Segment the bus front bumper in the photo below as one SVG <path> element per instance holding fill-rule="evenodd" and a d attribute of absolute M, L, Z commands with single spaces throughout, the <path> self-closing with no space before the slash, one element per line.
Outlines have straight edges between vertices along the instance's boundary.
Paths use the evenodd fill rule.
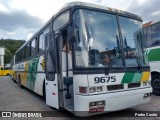
<path fill-rule="evenodd" d="M 152 88 L 150 87 L 143 89 L 139 89 L 126 91 L 116 92 L 103 94 L 89 95 L 83 95 L 75 94 L 74 101 L 74 114 L 77 116 L 89 116 L 103 113 L 115 111 L 121 110 L 125 109 L 130 108 L 137 105 L 146 103 L 150 101 L 151 97 Z M 99 105 L 91 106 L 91 104 L 93 105 L 98 102 L 102 101 L 100 102 L 105 104 Z"/>

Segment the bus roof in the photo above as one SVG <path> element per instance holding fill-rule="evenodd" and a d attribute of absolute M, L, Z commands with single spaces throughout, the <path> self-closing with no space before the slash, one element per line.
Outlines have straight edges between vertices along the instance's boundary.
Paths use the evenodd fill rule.
<path fill-rule="evenodd" d="M 145 23 L 143 25 L 144 28 L 157 23 L 160 22 L 160 18 L 156 19 Z"/>
<path fill-rule="evenodd" d="M 142 21 L 141 17 L 135 14 L 128 12 L 120 10 L 117 9 L 104 6 L 90 3 L 82 2 L 69 2 L 71 3 L 67 3 L 58 11 L 60 12 L 58 12 L 50 18 L 46 24 L 39 30 L 26 42 L 16 51 L 16 53 L 33 39 L 44 29 L 49 25 L 51 21 L 59 15 L 59 14 L 68 9 L 76 6 L 87 7 L 100 9 L 109 11 L 119 14 L 126 15 L 126 16 L 141 20 Z"/>
<path fill-rule="evenodd" d="M 141 17 L 135 14 L 121 10 L 109 7 L 108 7 L 101 5 L 94 4 L 90 3 L 82 2 L 69 2 L 71 3 L 67 3 L 67 4 L 63 6 L 66 7 L 81 6 L 82 6 L 86 7 L 84 6 L 89 7 L 96 8 L 110 11 L 117 13 L 119 13 L 134 17 L 138 19 L 141 19 Z"/>
<path fill-rule="evenodd" d="M 0 68 L 9 68 L 9 66 L 0 66 Z"/>
<path fill-rule="evenodd" d="M 151 22 L 144 23 L 143 26 L 144 28 L 150 26 L 151 25 L 153 21 L 149 21 Z"/>

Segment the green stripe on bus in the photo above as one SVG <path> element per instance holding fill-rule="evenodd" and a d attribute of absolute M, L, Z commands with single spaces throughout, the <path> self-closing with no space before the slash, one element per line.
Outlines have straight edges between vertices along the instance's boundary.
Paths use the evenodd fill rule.
<path fill-rule="evenodd" d="M 123 78 L 121 83 L 131 83 L 133 79 L 135 73 L 125 73 L 125 74 Z"/>
<path fill-rule="evenodd" d="M 156 48 L 158 49 L 151 49 L 148 54 L 148 60 L 151 61 L 160 61 L 160 54 L 159 56 L 160 52 L 160 48 Z"/>
<path fill-rule="evenodd" d="M 29 62 L 29 66 L 28 71 L 29 72 L 28 75 L 27 84 L 28 88 L 29 88 L 34 91 L 36 78 L 37 74 L 37 70 L 38 66 L 39 58 L 35 58 Z"/>
<path fill-rule="evenodd" d="M 141 81 L 142 73 L 135 73 L 134 77 L 133 78 L 132 83 L 140 82 Z"/>

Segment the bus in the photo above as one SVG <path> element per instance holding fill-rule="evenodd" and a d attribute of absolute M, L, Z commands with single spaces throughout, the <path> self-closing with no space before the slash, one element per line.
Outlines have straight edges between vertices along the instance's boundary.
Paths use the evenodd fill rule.
<path fill-rule="evenodd" d="M 141 17 L 131 13 L 111 8 L 93 4 L 81 2 L 72 2 L 67 4 L 44 25 L 38 32 L 33 35 L 31 39 L 24 44 L 14 55 L 15 62 L 13 66 L 14 72 L 15 74 L 13 79 L 17 81 L 19 85 L 27 88 L 42 96 L 44 96 L 46 100 L 46 104 L 54 108 L 58 109 L 62 108 L 71 112 L 76 116 L 88 116 L 105 113 L 111 111 L 116 111 L 129 108 L 141 104 L 149 102 L 152 90 L 150 83 L 150 68 L 148 64 L 145 60 L 142 45 L 142 21 Z"/>
<path fill-rule="evenodd" d="M 0 76 L 9 76 L 12 70 L 11 71 L 11 67 L 4 66 L 0 66 Z"/>
<path fill-rule="evenodd" d="M 159 56 L 160 50 L 160 19 L 158 20 L 159 19 L 152 21 L 151 21 L 144 24 L 143 27 L 145 42 L 144 46 L 146 54 L 146 61 L 148 61 L 150 66 L 151 72 L 151 85 L 153 88 L 153 93 L 157 95 L 160 95 L 160 54 Z"/>

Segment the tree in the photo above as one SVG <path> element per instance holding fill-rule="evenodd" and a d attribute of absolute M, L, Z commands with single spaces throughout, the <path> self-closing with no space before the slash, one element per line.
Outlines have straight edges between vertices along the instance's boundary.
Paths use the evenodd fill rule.
<path fill-rule="evenodd" d="M 5 47 L 5 51 L 4 62 L 5 64 L 10 63 L 12 58 L 15 53 L 25 42 L 25 40 L 21 40 L 7 39 L 1 39 L 0 42 L 0 46 L 1 46 Z"/>

